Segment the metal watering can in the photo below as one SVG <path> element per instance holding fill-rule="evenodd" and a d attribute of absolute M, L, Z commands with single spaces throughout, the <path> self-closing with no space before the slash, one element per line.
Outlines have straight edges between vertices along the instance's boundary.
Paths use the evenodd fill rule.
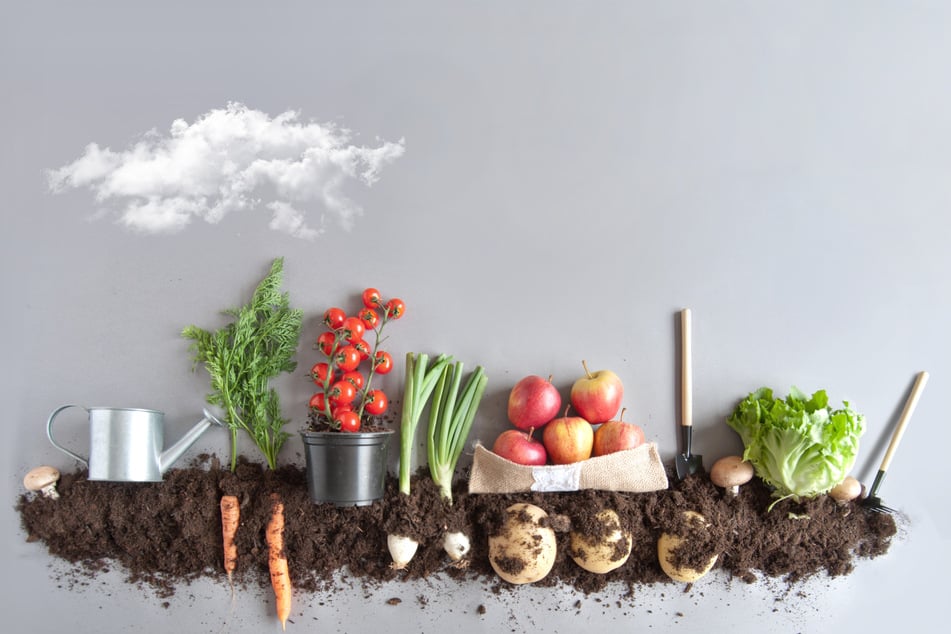
<path fill-rule="evenodd" d="M 156 410 L 136 408 L 87 407 L 71 404 L 59 407 L 50 414 L 47 424 L 47 435 L 53 446 L 86 465 L 89 470 L 88 480 L 131 482 L 159 482 L 167 469 L 212 425 L 223 426 L 222 422 L 205 408 L 204 417 L 172 446 L 164 450 L 164 413 Z M 90 448 L 89 457 L 85 458 L 62 446 L 53 439 L 52 424 L 57 415 L 71 407 L 78 407 L 87 411 L 90 431 Z"/>

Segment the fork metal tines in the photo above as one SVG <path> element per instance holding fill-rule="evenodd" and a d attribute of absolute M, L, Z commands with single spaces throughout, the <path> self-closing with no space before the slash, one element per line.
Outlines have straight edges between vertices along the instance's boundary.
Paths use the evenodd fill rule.
<path fill-rule="evenodd" d="M 862 505 L 868 510 L 875 513 L 896 514 L 896 510 L 882 504 L 880 500 L 876 499 L 867 498 L 862 501 Z"/>
<path fill-rule="evenodd" d="M 873 512 L 884 513 L 888 513 L 892 514 L 896 512 L 895 509 L 885 506 L 877 494 L 878 490 L 884 479 L 886 472 L 882 470 L 879 470 L 874 480 L 871 488 L 868 494 L 861 502 L 862 506 Z"/>

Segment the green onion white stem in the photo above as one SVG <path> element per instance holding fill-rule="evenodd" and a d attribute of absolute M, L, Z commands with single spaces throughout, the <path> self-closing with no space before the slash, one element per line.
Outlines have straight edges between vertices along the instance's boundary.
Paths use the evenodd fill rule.
<path fill-rule="evenodd" d="M 465 533 L 458 531 L 448 531 L 444 534 L 443 543 L 443 547 L 445 551 L 454 562 L 460 561 L 467 555 L 471 548 L 469 537 Z"/>
<path fill-rule="evenodd" d="M 445 354 L 438 355 L 429 366 L 429 355 L 422 353 L 415 355 L 411 352 L 406 354 L 404 397 L 401 418 L 399 481 L 399 489 L 402 494 L 410 496 L 412 455 L 416 429 L 423 412 L 439 380 L 446 373 L 452 358 Z M 392 560 L 392 568 L 399 570 L 405 568 L 416 553 L 419 543 L 412 537 L 390 533 L 387 538 L 387 544 Z"/>
<path fill-rule="evenodd" d="M 448 503 L 452 504 L 452 484 L 455 468 L 466 442 L 487 383 L 487 379 L 484 369 L 480 366 L 471 374 L 460 394 L 463 370 L 463 362 L 457 362 L 440 377 L 433 399 L 430 416 L 428 451 L 428 461 L 432 478 L 438 487 L 441 495 Z"/>
<path fill-rule="evenodd" d="M 450 505 L 452 504 L 452 486 L 455 468 L 466 442 L 487 384 L 487 378 L 481 365 L 470 375 L 460 394 L 464 366 L 462 362 L 457 362 L 440 376 L 430 411 L 430 421 L 428 433 L 428 460 L 432 479 L 439 489 L 441 497 Z M 467 555 L 470 549 L 470 539 L 464 532 L 448 531 L 444 534 L 443 547 L 451 559 L 457 562 Z"/>
<path fill-rule="evenodd" d="M 387 538 L 387 546 L 392 559 L 391 567 L 396 570 L 400 570 L 405 568 L 411 560 L 415 554 L 419 545 L 417 541 L 409 537 L 391 534 Z"/>

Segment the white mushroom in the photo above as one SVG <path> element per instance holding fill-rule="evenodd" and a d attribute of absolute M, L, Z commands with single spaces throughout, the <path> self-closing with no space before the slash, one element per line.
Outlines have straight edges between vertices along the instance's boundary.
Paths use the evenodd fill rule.
<path fill-rule="evenodd" d="M 25 476 L 23 481 L 25 488 L 31 491 L 39 491 L 46 497 L 53 499 L 58 499 L 59 495 L 56 489 L 56 484 L 60 477 L 60 473 L 56 468 L 49 466 L 39 466 L 29 471 Z"/>
<path fill-rule="evenodd" d="M 739 456 L 726 456 L 715 462 L 710 471 L 710 479 L 716 485 L 727 490 L 733 497 L 738 494 L 739 487 L 749 482 L 755 473 L 752 465 Z"/>
<path fill-rule="evenodd" d="M 847 476 L 843 481 L 838 484 L 829 491 L 828 495 L 834 499 L 838 504 L 843 505 L 859 496 L 862 491 L 862 485 L 857 479 L 851 476 Z"/>

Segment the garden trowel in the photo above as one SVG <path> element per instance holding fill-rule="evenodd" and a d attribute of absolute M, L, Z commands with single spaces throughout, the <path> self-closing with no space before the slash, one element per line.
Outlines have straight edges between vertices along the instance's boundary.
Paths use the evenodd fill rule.
<path fill-rule="evenodd" d="M 702 463 L 702 456 L 692 454 L 692 377 L 691 354 L 691 314 L 690 309 L 682 309 L 681 314 L 681 414 L 682 453 L 676 455 L 675 461 L 678 478 L 682 480 L 688 476 L 703 470 Z"/>

